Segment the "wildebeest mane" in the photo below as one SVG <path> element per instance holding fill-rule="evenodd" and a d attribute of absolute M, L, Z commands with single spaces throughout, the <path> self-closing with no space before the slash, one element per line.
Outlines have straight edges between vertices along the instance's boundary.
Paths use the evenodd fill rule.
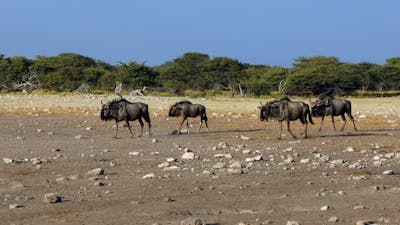
<path fill-rule="evenodd" d="M 187 100 L 183 100 L 178 102 L 177 102 L 172 106 L 176 106 L 182 104 L 191 104 L 193 103 Z"/>
<path fill-rule="evenodd" d="M 280 99 L 279 102 L 282 101 L 286 101 L 284 100 L 291 102 L 291 101 L 288 97 L 284 97 Z"/>

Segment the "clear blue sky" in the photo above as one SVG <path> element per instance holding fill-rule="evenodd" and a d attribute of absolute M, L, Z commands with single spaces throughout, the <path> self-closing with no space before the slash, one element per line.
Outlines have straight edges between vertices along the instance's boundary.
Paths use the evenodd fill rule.
<path fill-rule="evenodd" d="M 0 7 L 0 53 L 8 57 L 21 55 L 33 58 L 38 55 L 53 56 L 63 52 L 77 53 L 114 64 L 129 61 L 146 62 L 146 65 L 158 65 L 178 57 L 187 52 L 201 52 L 212 56 L 226 56 L 248 63 L 287 66 L 291 66 L 294 59 L 300 56 L 312 56 L 319 55 L 339 57 L 341 61 L 356 63 L 366 61 L 380 64 L 384 64 L 386 58 L 400 55 L 400 0 L 336 0 L 332 1 L 314 0 L 205 0 L 198 1 L 190 0 L 67 0 L 2 0 Z"/>

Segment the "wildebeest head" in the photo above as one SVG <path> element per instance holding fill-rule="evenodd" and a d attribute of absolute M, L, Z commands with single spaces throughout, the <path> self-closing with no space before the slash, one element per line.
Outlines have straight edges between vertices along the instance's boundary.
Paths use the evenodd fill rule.
<path fill-rule="evenodd" d="M 327 107 L 329 106 L 329 102 L 327 100 L 323 99 L 324 100 L 317 100 L 314 104 L 313 102 L 311 109 L 313 117 L 314 116 L 322 116 L 326 115 Z"/>
<path fill-rule="evenodd" d="M 261 105 L 257 107 L 260 109 L 260 120 L 263 121 L 265 120 L 268 121 L 268 119 L 271 115 L 271 104 L 269 103 L 264 104 L 264 105 L 260 102 Z"/>
<path fill-rule="evenodd" d="M 182 108 L 178 106 L 174 105 L 172 107 L 171 105 L 168 115 L 170 117 L 178 117 L 182 115 Z"/>
<path fill-rule="evenodd" d="M 105 120 L 106 121 L 111 120 L 116 118 L 113 116 L 114 112 L 119 110 L 119 106 L 117 102 L 116 101 L 112 101 L 107 103 L 103 103 L 101 100 L 102 107 L 101 108 L 100 116 L 101 120 Z"/>
<path fill-rule="evenodd" d="M 178 117 L 183 115 L 184 114 L 184 110 L 187 111 L 187 105 L 191 105 L 193 104 L 189 101 L 185 100 L 181 101 L 180 101 L 171 106 L 168 115 L 170 117 Z"/>

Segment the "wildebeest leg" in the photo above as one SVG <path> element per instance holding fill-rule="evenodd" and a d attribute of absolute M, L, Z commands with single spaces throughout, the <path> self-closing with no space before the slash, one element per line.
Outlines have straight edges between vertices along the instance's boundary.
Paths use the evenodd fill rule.
<path fill-rule="evenodd" d="M 287 129 L 289 133 L 290 133 L 292 137 L 296 139 L 297 137 L 291 132 L 290 127 L 290 121 L 287 121 Z"/>
<path fill-rule="evenodd" d="M 142 118 L 139 118 L 138 120 L 140 124 L 141 128 L 141 132 L 139 136 L 140 137 L 142 137 L 143 133 L 144 124 Z"/>
<path fill-rule="evenodd" d="M 177 132 L 177 134 L 180 134 L 182 126 L 184 122 L 184 121 L 188 118 L 184 117 L 181 123 Z"/>
<path fill-rule="evenodd" d="M 331 117 L 332 123 L 334 130 L 335 132 L 336 130 L 334 119 L 334 116 L 332 115 Z"/>
<path fill-rule="evenodd" d="M 280 125 L 280 132 L 279 139 L 282 139 L 282 121 L 279 121 Z"/>
<path fill-rule="evenodd" d="M 307 131 L 308 127 L 308 123 L 305 123 L 305 132 L 304 130 L 305 134 L 304 138 L 308 138 Z"/>
<path fill-rule="evenodd" d="M 118 136 L 118 123 L 116 120 L 116 132 L 114 137 L 113 138 L 117 139 L 118 138 L 117 134 Z"/>
<path fill-rule="evenodd" d="M 190 132 L 189 120 L 187 118 L 186 122 L 187 121 L 186 125 L 187 123 L 187 134 L 191 133 Z"/>
<path fill-rule="evenodd" d="M 325 116 L 322 116 L 321 120 L 321 124 L 319 130 L 320 132 L 322 130 L 322 126 L 324 121 Z"/>
<path fill-rule="evenodd" d="M 151 127 L 151 123 L 148 123 L 148 128 L 149 136 L 152 136 Z"/>
<path fill-rule="evenodd" d="M 348 114 L 353 124 L 353 127 L 355 131 L 359 130 L 356 128 L 354 117 L 350 114 Z"/>
<path fill-rule="evenodd" d="M 134 136 L 134 135 L 131 129 L 131 128 L 130 124 L 128 120 L 126 120 L 126 124 L 133 138 Z"/>
<path fill-rule="evenodd" d="M 344 122 L 340 131 L 343 131 L 347 122 L 347 121 L 344 114 L 342 115 L 341 115 L 343 123 Z"/>
<path fill-rule="evenodd" d="M 203 119 L 201 117 L 200 125 L 198 131 L 200 133 L 201 128 L 203 124 Z"/>

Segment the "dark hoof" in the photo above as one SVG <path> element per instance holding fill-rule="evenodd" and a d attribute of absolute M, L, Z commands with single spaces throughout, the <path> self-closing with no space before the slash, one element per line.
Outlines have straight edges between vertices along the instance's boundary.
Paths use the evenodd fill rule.
<path fill-rule="evenodd" d="M 111 138 L 116 139 L 122 139 L 120 137 L 114 136 Z"/>

